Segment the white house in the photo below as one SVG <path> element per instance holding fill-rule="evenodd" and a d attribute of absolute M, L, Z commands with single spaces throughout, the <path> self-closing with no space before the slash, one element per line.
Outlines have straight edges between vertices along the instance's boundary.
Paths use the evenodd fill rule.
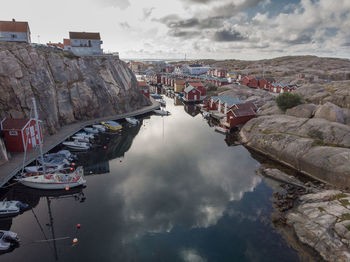
<path fill-rule="evenodd" d="M 98 55 L 103 54 L 103 50 L 101 48 L 101 44 L 103 43 L 101 40 L 100 35 L 99 33 L 83 32 L 69 32 L 70 42 L 70 47 L 67 47 L 68 51 L 69 50 L 76 55 Z M 66 50 L 66 45 L 65 48 Z"/>
<path fill-rule="evenodd" d="M 0 21 L 0 41 L 19 42 L 23 42 L 30 43 L 31 41 L 30 34 L 30 30 L 28 22 L 18 22 L 14 19 L 11 21 Z"/>

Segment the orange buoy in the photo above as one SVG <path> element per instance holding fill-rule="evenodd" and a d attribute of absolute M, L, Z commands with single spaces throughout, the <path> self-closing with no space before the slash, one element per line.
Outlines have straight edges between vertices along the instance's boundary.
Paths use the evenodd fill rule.
<path fill-rule="evenodd" d="M 74 238 L 73 241 L 74 244 L 78 243 L 78 239 L 76 238 Z"/>
<path fill-rule="evenodd" d="M 73 162 L 70 164 L 73 166 L 77 165 Z"/>
<path fill-rule="evenodd" d="M 73 171 L 75 169 L 71 168 L 70 167 L 70 171 Z"/>
<path fill-rule="evenodd" d="M 80 229 L 81 225 L 82 224 L 77 224 L 77 228 Z"/>
<path fill-rule="evenodd" d="M 107 149 L 107 146 L 102 147 L 105 149 Z"/>
<path fill-rule="evenodd" d="M 122 160 L 119 161 L 122 162 Z"/>
<path fill-rule="evenodd" d="M 70 186 L 66 186 L 65 189 L 67 191 L 69 191 L 70 188 L 68 187 Z"/>

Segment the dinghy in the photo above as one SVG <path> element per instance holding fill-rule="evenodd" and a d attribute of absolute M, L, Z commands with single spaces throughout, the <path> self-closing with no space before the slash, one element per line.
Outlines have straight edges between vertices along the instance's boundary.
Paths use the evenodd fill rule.
<path fill-rule="evenodd" d="M 9 231 L 0 230 L 0 251 L 4 251 L 8 250 L 12 247 L 19 244 L 19 239 L 16 233 Z"/>
<path fill-rule="evenodd" d="M 169 111 L 161 110 L 153 110 L 153 112 L 159 115 L 170 115 L 170 112 Z"/>
<path fill-rule="evenodd" d="M 105 126 L 110 130 L 115 131 L 122 129 L 122 124 L 121 126 L 118 122 L 112 121 L 108 121 L 100 123 Z"/>
<path fill-rule="evenodd" d="M 98 134 L 99 132 L 100 131 L 94 128 L 84 128 L 84 132 L 85 131 L 88 133 L 94 134 Z"/>
<path fill-rule="evenodd" d="M 24 209 L 28 207 L 28 205 L 23 203 L 19 201 L 0 201 L 0 218 L 16 216 L 17 215 Z"/>
<path fill-rule="evenodd" d="M 83 150 L 81 151 L 88 150 L 91 146 L 91 144 L 90 143 L 80 142 L 76 140 L 72 141 L 66 141 L 62 143 L 62 144 L 71 149 L 74 150 L 78 151 Z"/>
<path fill-rule="evenodd" d="M 230 129 L 217 125 L 214 126 L 215 131 L 226 134 L 230 133 Z"/>
<path fill-rule="evenodd" d="M 133 117 L 126 117 L 125 120 L 129 123 L 133 125 L 137 125 L 141 122 L 140 121 Z"/>

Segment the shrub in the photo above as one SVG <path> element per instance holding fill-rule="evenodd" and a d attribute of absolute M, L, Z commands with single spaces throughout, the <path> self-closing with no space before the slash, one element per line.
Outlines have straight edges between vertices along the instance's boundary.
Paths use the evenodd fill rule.
<path fill-rule="evenodd" d="M 282 111 L 286 111 L 288 109 L 296 106 L 302 104 L 302 100 L 301 95 L 288 92 L 284 93 L 283 93 L 277 96 L 276 101 L 276 102 L 278 106 Z"/>
<path fill-rule="evenodd" d="M 218 88 L 215 86 L 209 86 L 207 89 L 207 91 L 217 91 Z"/>

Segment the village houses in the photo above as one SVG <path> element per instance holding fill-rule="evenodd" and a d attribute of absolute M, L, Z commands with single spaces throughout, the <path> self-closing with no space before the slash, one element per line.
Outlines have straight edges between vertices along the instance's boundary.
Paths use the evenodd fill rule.
<path fill-rule="evenodd" d="M 31 43 L 31 35 L 29 26 L 28 22 L 21 22 L 15 21 L 15 19 L 11 20 L 13 21 L 0 21 L 0 41 L 16 42 L 20 42 Z"/>

